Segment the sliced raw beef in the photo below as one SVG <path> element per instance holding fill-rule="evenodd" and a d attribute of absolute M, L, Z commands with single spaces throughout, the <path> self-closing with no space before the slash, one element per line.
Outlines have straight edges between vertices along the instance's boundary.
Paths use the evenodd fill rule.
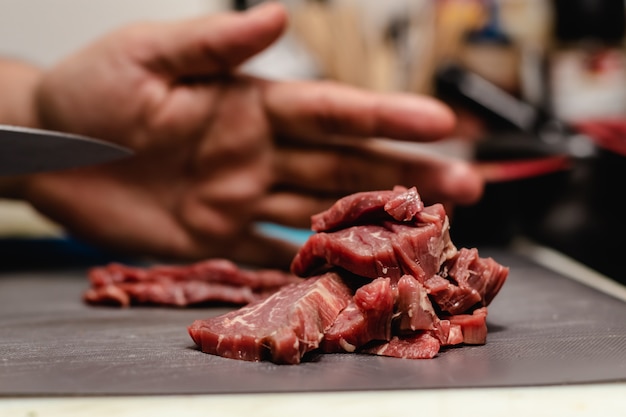
<path fill-rule="evenodd" d="M 476 248 L 468 249 L 463 247 L 455 257 L 451 259 L 445 267 L 449 276 L 462 288 L 470 288 L 479 294 L 483 305 L 489 304 L 502 287 L 508 275 L 508 270 L 491 258 L 480 258 Z"/>
<path fill-rule="evenodd" d="M 443 262 L 453 257 L 457 252 L 450 239 L 448 221 L 443 206 L 437 203 L 420 211 L 411 222 L 380 221 L 376 224 L 351 226 L 334 232 L 316 233 L 309 238 L 292 262 L 291 269 L 294 274 L 301 276 L 310 276 L 330 267 L 340 267 L 355 274 L 373 279 L 380 277 L 388 277 L 397 280 L 404 274 L 411 274 L 422 282 L 438 272 Z"/>
<path fill-rule="evenodd" d="M 462 335 L 462 342 L 466 344 L 473 344 L 478 345 L 486 343 L 486 341 L 488 330 L 486 322 L 486 318 L 488 312 L 486 306 L 478 309 L 474 310 L 472 314 L 462 314 L 449 317 L 450 322 L 452 327 L 458 327 Z"/>
<path fill-rule="evenodd" d="M 384 210 L 396 220 L 399 221 L 410 221 L 420 212 L 424 209 L 424 205 L 415 187 L 412 187 L 405 192 L 394 196 L 384 205 Z"/>
<path fill-rule="evenodd" d="M 351 225 L 385 219 L 390 215 L 398 221 L 408 221 L 413 219 L 415 215 L 423 209 L 424 205 L 415 187 L 407 190 L 405 187 L 397 186 L 392 190 L 367 192 L 363 192 L 350 195 L 339 200 L 329 209 L 311 217 L 311 229 L 316 232 L 328 231 Z"/>
<path fill-rule="evenodd" d="M 274 292 L 277 288 L 272 291 L 253 291 L 250 287 L 233 286 L 217 283 L 198 281 L 163 281 L 124 283 L 88 289 L 83 296 L 86 303 L 104 305 L 118 305 L 124 307 L 132 305 L 153 305 L 177 307 L 182 307 L 210 303 L 221 303 L 243 305 L 261 299 Z"/>
<path fill-rule="evenodd" d="M 439 273 L 426 280 L 425 285 L 433 301 L 442 311 L 452 314 L 461 314 L 475 307 L 487 306 L 499 291 L 508 276 L 508 269 L 499 264 L 491 258 L 480 258 L 476 249 L 469 249 L 463 248 L 452 258 L 445 263 Z"/>
<path fill-rule="evenodd" d="M 284 287 L 267 299 L 219 317 L 196 321 L 189 329 L 191 336 L 203 351 L 227 357 L 248 360 L 269 360 L 279 363 L 298 363 L 308 351 L 361 353 L 417 359 L 435 357 L 443 346 L 485 343 L 487 334 L 487 306 L 501 288 L 509 271 L 491 258 L 480 258 L 476 249 L 457 249 L 450 240 L 448 218 L 441 204 L 424 207 L 415 188 L 397 187 L 391 191 L 360 193 L 341 199 L 331 209 L 312 217 L 313 229 L 318 232 L 310 237 L 293 260 L 291 268 L 294 274 L 310 277 L 299 283 Z"/>
<path fill-rule="evenodd" d="M 426 332 L 420 332 L 413 335 L 403 337 L 395 336 L 389 341 L 372 345 L 364 348 L 360 352 L 383 356 L 387 356 L 406 359 L 429 359 L 433 358 L 439 353 L 441 344 L 438 339 Z"/>
<path fill-rule="evenodd" d="M 227 260 L 217 259 L 186 266 L 162 266 L 139 268 L 115 264 L 91 270 L 89 276 L 92 286 L 85 294 L 85 301 L 92 303 L 109 303 L 124 306 L 139 304 L 156 304 L 170 306 L 184 306 L 210 302 L 224 302 L 248 305 L 220 316 L 195 321 L 188 329 L 190 336 L 203 352 L 234 359 L 292 364 L 300 363 L 308 352 L 358 353 L 418 359 L 433 358 L 445 347 L 467 344 L 484 344 L 487 337 L 487 307 L 500 290 L 508 275 L 508 269 L 490 258 L 481 258 L 476 249 L 456 248 L 450 238 L 448 218 L 441 203 L 425 207 L 415 188 L 396 187 L 392 190 L 357 193 L 339 200 L 329 209 L 312 217 L 312 229 L 316 231 L 300 249 L 291 264 L 291 273 L 269 270 L 245 270 Z"/>
<path fill-rule="evenodd" d="M 418 281 L 413 277 L 409 275 L 405 275 L 399 281 L 397 287 L 397 313 L 398 329 L 401 334 L 405 334 L 414 332 L 418 330 L 440 330 L 440 321 L 428 296 L 426 288 Z M 441 337 L 442 341 L 447 340 L 447 334 Z"/>
<path fill-rule="evenodd" d="M 391 327 L 396 296 L 389 278 L 379 278 L 359 288 L 348 305 L 335 320 L 333 325 L 325 333 L 321 348 L 324 352 L 351 352 L 373 340 L 389 340 L 391 336 Z"/>
<path fill-rule="evenodd" d="M 317 349 L 325 333 L 329 329 L 340 313 L 349 303 L 352 298 L 353 292 L 344 282 L 340 276 L 334 273 L 328 273 L 307 280 L 301 283 L 288 286 L 263 301 L 252 304 L 218 317 L 195 321 L 188 329 L 190 336 L 203 352 L 210 353 L 230 358 L 252 361 L 270 360 L 276 363 L 297 364 L 305 353 Z"/>
<path fill-rule="evenodd" d="M 339 315 L 330 329 L 325 333 L 321 348 L 325 352 L 345 352 L 366 351 L 373 345 L 392 341 L 395 333 L 403 339 L 406 335 L 409 339 L 418 332 L 426 332 L 437 339 L 437 352 L 440 345 L 447 343 L 450 326 L 449 320 L 444 325 L 436 314 L 423 286 L 413 276 L 405 275 L 396 284 L 388 278 L 379 278 L 359 288 L 356 292 L 350 304 Z M 390 349 L 387 356 L 392 354 Z"/>
<path fill-rule="evenodd" d="M 89 271 L 91 286 L 84 294 L 85 301 L 92 304 L 104 304 L 125 306 L 147 304 L 178 307 L 216 302 L 242 305 L 265 298 L 285 285 L 302 281 L 293 275 L 276 270 L 247 270 L 239 268 L 232 262 L 222 259 L 214 259 L 194 264 L 182 266 L 156 266 L 148 268 L 132 267 L 113 263 L 104 267 L 94 268 Z"/>

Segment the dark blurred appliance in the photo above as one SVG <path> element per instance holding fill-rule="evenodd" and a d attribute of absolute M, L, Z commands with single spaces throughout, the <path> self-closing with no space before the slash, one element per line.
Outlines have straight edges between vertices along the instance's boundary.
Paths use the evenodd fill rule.
<path fill-rule="evenodd" d="M 554 156 L 565 156 L 570 162 L 568 169 L 511 181 L 487 183 L 483 200 L 474 206 L 457 208 L 453 214 L 452 227 L 453 240 L 463 246 L 486 245 L 508 245 L 516 236 L 524 236 L 560 251 L 622 283 L 626 283 L 626 273 L 622 271 L 621 257 L 626 249 L 621 237 L 626 233 L 626 199 L 622 194 L 626 177 L 626 154 L 614 151 L 619 147 L 608 147 L 579 131 L 576 127 L 555 118 L 548 110 L 534 107 L 476 75 L 456 65 L 452 64 L 442 68 L 436 76 L 437 95 L 446 101 L 473 111 L 489 125 L 490 136 L 476 143 L 475 158 L 478 162 L 499 162 L 539 159 Z M 622 148 L 626 149 L 626 121 L 623 136 L 612 139 L 625 142 Z"/>

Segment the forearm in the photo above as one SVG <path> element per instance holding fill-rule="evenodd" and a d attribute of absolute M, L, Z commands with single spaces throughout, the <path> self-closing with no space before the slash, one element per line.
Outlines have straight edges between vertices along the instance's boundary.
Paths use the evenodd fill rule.
<path fill-rule="evenodd" d="M 41 70 L 33 65 L 15 60 L 5 59 L 0 58 L 0 124 L 6 124 L 30 127 L 38 127 L 38 119 L 35 104 L 36 91 L 41 75 Z"/>

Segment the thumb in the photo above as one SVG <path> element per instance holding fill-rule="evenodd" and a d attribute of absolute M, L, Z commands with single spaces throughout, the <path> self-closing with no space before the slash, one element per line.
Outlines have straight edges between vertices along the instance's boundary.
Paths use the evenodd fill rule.
<path fill-rule="evenodd" d="M 265 49 L 279 38 L 287 24 L 287 14 L 283 6 L 276 2 L 268 2 L 244 12 L 233 12 L 211 15 L 196 19 L 156 25 L 144 34 L 150 38 L 144 38 L 149 47 L 144 50 L 142 64 L 167 76 L 175 78 L 189 76 L 213 75 L 229 71 L 249 58 Z"/>

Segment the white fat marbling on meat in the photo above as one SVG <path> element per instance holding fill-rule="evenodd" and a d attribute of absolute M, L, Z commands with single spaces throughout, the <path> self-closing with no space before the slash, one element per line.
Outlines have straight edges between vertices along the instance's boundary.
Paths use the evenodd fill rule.
<path fill-rule="evenodd" d="M 356 350 L 356 346 L 347 342 L 344 338 L 340 338 L 339 343 L 339 344 L 343 350 L 344 349 L 347 352 L 351 353 L 355 351 Z"/>

